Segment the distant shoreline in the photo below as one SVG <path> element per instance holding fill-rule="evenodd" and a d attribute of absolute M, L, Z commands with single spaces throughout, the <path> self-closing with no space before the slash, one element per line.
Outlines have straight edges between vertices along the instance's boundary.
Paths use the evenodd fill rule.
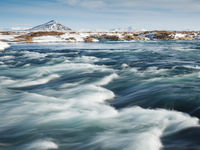
<path fill-rule="evenodd" d="M 125 32 L 117 31 L 86 31 L 88 32 L 68 31 L 64 32 L 60 31 L 0 31 L 0 41 L 5 42 L 17 42 L 36 43 L 57 42 L 99 42 L 108 40 L 109 41 L 128 41 L 149 40 L 200 40 L 200 31 L 163 31 L 155 30 L 153 31 L 143 31 L 129 32 L 123 31 Z"/>

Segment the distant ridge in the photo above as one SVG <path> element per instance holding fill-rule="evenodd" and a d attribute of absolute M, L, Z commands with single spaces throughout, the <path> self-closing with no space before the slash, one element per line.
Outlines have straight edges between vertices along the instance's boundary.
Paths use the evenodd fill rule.
<path fill-rule="evenodd" d="M 67 27 L 66 27 L 63 25 L 54 20 L 52 20 L 48 22 L 41 25 L 39 25 L 30 29 L 26 30 L 29 31 L 70 31 L 71 29 Z"/>

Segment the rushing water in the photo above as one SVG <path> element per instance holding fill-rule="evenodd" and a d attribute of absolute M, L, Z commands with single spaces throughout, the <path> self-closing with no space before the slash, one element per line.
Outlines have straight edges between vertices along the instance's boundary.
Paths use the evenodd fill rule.
<path fill-rule="evenodd" d="M 118 42 L 96 43 L 46 44 L 14 44 L 7 50 L 0 54 L 0 150 L 45 150 L 49 149 L 70 150 L 157 150 L 161 149 L 166 150 L 200 150 L 200 144 L 199 138 L 200 134 L 199 120 L 200 114 L 200 43 L 197 41 L 152 41 L 148 42 L 132 42 L 122 43 Z"/>

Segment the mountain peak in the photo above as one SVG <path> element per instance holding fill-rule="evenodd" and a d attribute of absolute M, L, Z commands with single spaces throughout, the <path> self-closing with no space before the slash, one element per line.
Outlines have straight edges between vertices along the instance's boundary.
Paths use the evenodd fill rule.
<path fill-rule="evenodd" d="M 56 20 L 52 20 L 46 23 L 51 23 L 55 24 L 58 23 Z"/>
<path fill-rule="evenodd" d="M 39 25 L 28 30 L 31 31 L 67 31 L 72 30 L 70 28 L 66 27 L 63 25 L 54 20 L 52 20 L 48 22 L 41 25 Z"/>

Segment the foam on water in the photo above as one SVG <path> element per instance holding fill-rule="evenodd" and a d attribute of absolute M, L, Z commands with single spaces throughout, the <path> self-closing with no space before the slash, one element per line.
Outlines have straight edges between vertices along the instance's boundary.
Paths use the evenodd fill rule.
<path fill-rule="evenodd" d="M 2 56 L 4 57 L 0 57 L 0 60 L 6 60 L 16 58 L 13 56 Z"/>
<path fill-rule="evenodd" d="M 125 63 L 121 65 L 122 68 L 126 68 L 129 67 L 127 63 L 126 65 Z"/>
<path fill-rule="evenodd" d="M 98 62 L 100 59 L 96 57 L 92 56 L 82 56 L 75 59 L 76 60 L 79 62 L 87 62 L 85 63 L 89 62 L 88 63 Z"/>
<path fill-rule="evenodd" d="M 152 75 L 163 74 L 167 73 L 168 70 L 169 72 L 169 69 L 160 69 L 157 67 L 148 67 L 148 68 L 144 70 L 140 70 L 140 68 L 132 67 L 134 68 L 129 69 L 129 71 L 130 71 L 137 75 L 142 76 L 147 76 Z"/>
<path fill-rule="evenodd" d="M 98 84 L 95 82 L 92 84 L 83 84 L 78 87 L 74 87 L 68 91 L 58 91 L 58 95 L 54 97 L 57 91 L 50 91 L 43 89 L 42 94 L 30 93 L 25 93 L 19 96 L 20 101 L 13 105 L 11 110 L 5 113 L 6 105 L 1 109 L 0 113 L 5 115 L 0 120 L 2 122 L 4 122 L 4 129 L 13 126 L 21 126 L 21 122 L 30 122 L 22 125 L 25 129 L 29 127 L 29 125 L 37 127 L 43 126 L 47 126 L 62 122 L 67 126 L 76 120 L 80 123 L 76 124 L 83 132 L 85 127 L 83 126 L 89 127 L 91 123 L 104 129 L 102 132 L 96 133 L 92 133 L 97 135 L 87 143 L 82 143 L 89 147 L 97 145 L 103 149 L 146 150 L 146 149 L 153 150 L 158 150 L 163 147 L 160 138 L 161 136 L 173 133 L 187 127 L 198 126 L 198 118 L 193 118 L 186 114 L 174 111 L 169 111 L 160 109 L 158 110 L 144 109 L 140 107 L 136 107 L 126 108 L 119 111 L 110 106 L 105 103 L 106 100 L 111 99 L 115 96 L 113 92 L 100 86 L 109 84 L 114 78 L 115 80 L 118 74 L 112 74 L 105 77 Z M 40 150 L 49 149 L 56 149 L 60 146 L 49 140 L 37 140 L 28 145 L 25 149 L 36 149 Z M 48 112 L 48 116 L 44 115 Z M 67 94 L 73 95 L 71 97 Z"/>
<path fill-rule="evenodd" d="M 50 75 L 46 77 L 36 80 L 35 79 L 33 80 L 26 80 L 22 82 L 24 83 L 16 83 L 16 86 L 14 87 L 23 87 L 30 86 L 39 85 L 47 83 L 52 80 L 56 79 L 60 77 L 58 74 L 54 74 Z"/>
<path fill-rule="evenodd" d="M 38 140 L 30 144 L 25 148 L 28 150 L 34 150 L 38 149 L 43 150 L 54 149 L 58 149 L 59 148 L 58 145 L 50 140 L 46 139 L 48 140 L 46 140 L 40 139 L 42 140 Z"/>
<path fill-rule="evenodd" d="M 184 65 L 185 68 L 188 68 L 200 70 L 200 66 L 195 65 L 197 66 L 188 65 Z"/>
<path fill-rule="evenodd" d="M 145 109 L 138 107 L 131 107 L 133 108 L 124 109 L 117 114 L 114 118 L 109 118 L 113 124 L 111 126 L 108 130 L 102 133 L 96 137 L 93 144 L 102 143 L 102 147 L 106 149 L 112 148 L 113 149 L 120 149 L 129 150 L 133 149 L 140 150 L 147 150 L 145 149 L 154 150 L 158 150 L 163 146 L 160 140 L 160 136 L 175 132 L 184 128 L 198 125 L 198 118 L 192 118 L 189 116 L 180 112 L 163 110 L 155 110 Z"/>
<path fill-rule="evenodd" d="M 101 86 L 106 85 L 112 81 L 113 80 L 118 78 L 119 76 L 115 73 L 114 73 L 110 75 L 97 82 L 96 81 L 96 85 Z"/>
<path fill-rule="evenodd" d="M 107 68 L 104 66 L 100 66 L 92 64 L 79 63 L 75 63 L 69 62 L 71 63 L 66 62 L 65 63 L 59 64 L 53 66 L 49 66 L 41 67 L 41 69 L 45 71 L 46 70 L 48 70 L 50 72 L 63 71 L 63 67 L 64 69 L 64 71 L 71 70 L 73 70 L 82 71 L 87 69 L 89 72 L 92 71 L 96 70 L 104 72 L 102 71 L 113 71 L 113 69 L 111 68 Z"/>
<path fill-rule="evenodd" d="M 25 51 L 23 52 L 24 56 L 25 57 L 29 57 L 33 59 L 43 58 L 49 55 L 50 54 L 36 52 Z"/>

